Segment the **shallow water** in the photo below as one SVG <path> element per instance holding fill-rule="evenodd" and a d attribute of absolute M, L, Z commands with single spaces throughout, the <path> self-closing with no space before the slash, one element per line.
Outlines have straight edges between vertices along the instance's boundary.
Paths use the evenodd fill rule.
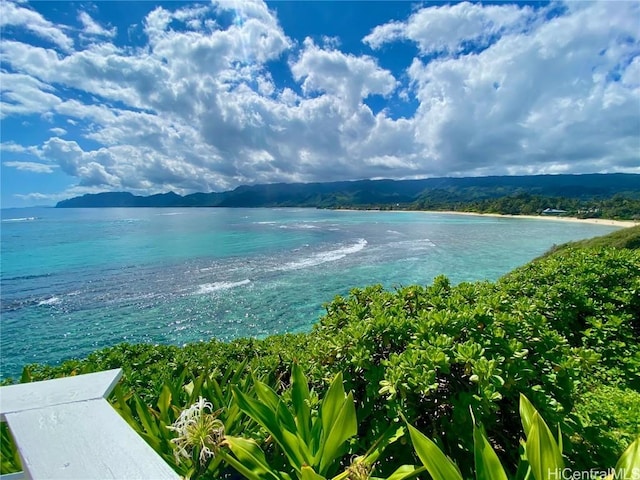
<path fill-rule="evenodd" d="M 485 279 L 493 280 L 560 243 L 609 233 L 617 227 L 530 219 L 499 218 L 416 212 L 364 212 L 305 209 L 10 209 L 2 210 L 1 241 L 1 336 L 0 376 L 16 376 L 24 364 L 36 362 L 55 363 L 67 358 L 84 356 L 98 348 L 125 341 L 182 344 L 216 337 L 225 341 L 240 336 L 262 337 L 274 333 L 306 331 L 321 317 L 324 303 L 355 288 L 379 282 L 388 288 L 416 283 L 427 284 L 438 274 L 446 274 L 454 283 Z"/>

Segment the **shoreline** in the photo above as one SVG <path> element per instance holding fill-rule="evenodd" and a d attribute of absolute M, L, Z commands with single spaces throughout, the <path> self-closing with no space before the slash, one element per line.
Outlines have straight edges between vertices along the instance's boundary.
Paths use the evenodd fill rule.
<path fill-rule="evenodd" d="M 582 219 L 575 217 L 569 217 L 546 215 L 520 215 L 504 214 L 484 213 L 468 212 L 446 211 L 427 211 L 430 213 L 437 213 L 461 215 L 476 216 L 483 216 L 501 218 L 515 218 L 541 220 L 549 220 L 576 223 L 596 224 L 606 226 L 615 226 L 625 228 L 627 228 L 640 225 L 640 221 L 628 220 L 619 220 L 595 218 L 588 218 Z"/>
<path fill-rule="evenodd" d="M 393 210 L 361 209 L 337 208 L 336 211 L 351 211 L 355 212 L 362 211 L 410 213 L 419 213 L 442 214 L 453 215 L 476 216 L 492 217 L 499 218 L 508 218 L 557 221 L 565 222 L 578 223 L 593 224 L 605 226 L 614 226 L 624 228 L 634 227 L 640 225 L 640 221 L 630 220 L 619 220 L 595 218 L 589 218 L 581 219 L 576 217 L 572 217 L 545 215 L 517 215 L 509 214 L 487 213 L 470 212 L 443 210 Z"/>

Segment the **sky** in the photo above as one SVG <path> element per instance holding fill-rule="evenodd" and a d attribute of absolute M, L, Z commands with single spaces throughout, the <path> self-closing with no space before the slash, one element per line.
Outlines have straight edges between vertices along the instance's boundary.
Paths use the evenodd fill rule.
<path fill-rule="evenodd" d="M 127 191 L 140 195 L 173 191 L 180 194 L 229 190 L 241 185 L 280 182 L 306 182 L 384 178 L 404 179 L 433 177 L 615 172 L 640 173 L 640 1 L 495 3 L 375 1 L 267 1 L 231 0 L 207 2 L 103 1 L 0 1 L 0 128 L 1 207 L 53 205 L 64 198 L 105 191 Z"/>

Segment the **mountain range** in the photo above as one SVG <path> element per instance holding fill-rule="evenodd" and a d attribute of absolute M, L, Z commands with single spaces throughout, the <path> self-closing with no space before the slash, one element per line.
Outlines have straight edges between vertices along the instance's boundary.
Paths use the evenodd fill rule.
<path fill-rule="evenodd" d="M 552 175 L 464 177 L 449 177 L 412 180 L 364 180 L 318 183 L 283 183 L 240 186 L 231 191 L 204 193 L 195 193 L 182 196 L 172 192 L 147 196 L 137 196 L 127 192 L 107 192 L 76 197 L 58 202 L 56 208 L 129 207 L 314 207 L 319 208 L 407 206 L 437 199 L 448 204 L 458 202 L 462 203 L 521 194 L 584 199 L 600 199 L 622 194 L 635 198 L 640 198 L 640 175 L 615 173 L 610 174 Z"/>

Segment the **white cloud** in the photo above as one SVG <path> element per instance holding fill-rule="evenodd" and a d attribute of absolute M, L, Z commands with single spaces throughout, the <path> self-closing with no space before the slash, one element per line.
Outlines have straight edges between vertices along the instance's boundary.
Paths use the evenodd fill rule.
<path fill-rule="evenodd" d="M 56 45 L 65 51 L 70 51 L 73 47 L 73 40 L 65 34 L 62 28 L 45 19 L 40 13 L 20 6 L 13 2 L 9 1 L 2 1 L 2 15 L 0 15 L 0 27 L 4 29 L 9 26 L 16 27 L 22 27 L 30 31 L 41 38 L 50 42 Z"/>
<path fill-rule="evenodd" d="M 8 167 L 15 168 L 21 171 L 26 171 L 36 173 L 52 173 L 57 166 L 57 165 L 42 164 L 42 163 L 23 161 L 6 161 L 2 164 Z"/>
<path fill-rule="evenodd" d="M 109 29 L 102 26 L 93 19 L 87 12 L 81 11 L 78 16 L 78 17 L 84 28 L 82 32 L 85 36 L 93 37 L 94 36 L 112 38 L 118 33 L 116 27 L 109 28 Z"/>
<path fill-rule="evenodd" d="M 404 39 L 406 36 L 406 32 L 407 26 L 405 22 L 394 21 L 382 25 L 376 26 L 371 33 L 363 38 L 363 42 L 369 45 L 373 49 L 380 49 L 385 43 L 389 43 Z"/>
<path fill-rule="evenodd" d="M 372 94 L 390 95 L 395 89 L 397 84 L 395 77 L 390 72 L 379 67 L 374 59 L 370 57 L 357 57 L 353 55 L 347 55 L 337 50 L 332 49 L 328 50 L 317 47 L 311 39 L 307 38 L 304 43 L 304 49 L 296 62 L 291 65 L 291 70 L 295 79 L 302 82 L 302 90 L 308 95 L 318 92 L 323 92 L 346 101 L 349 105 L 354 106 L 361 102 L 361 100 Z"/>
<path fill-rule="evenodd" d="M 604 171 L 639 161 L 637 150 L 639 126 L 638 88 L 630 88 L 609 78 L 613 72 L 626 73 L 625 61 L 640 48 L 638 32 L 631 32 L 628 18 L 640 19 L 637 3 L 617 3 L 615 8 L 607 4 L 587 4 L 577 11 L 543 22 L 532 32 L 505 35 L 489 48 L 477 54 L 443 58 L 425 63 L 416 59 L 408 71 L 420 103 L 416 117 L 417 141 L 422 144 L 425 157 L 431 158 L 431 170 L 438 175 L 450 172 L 469 174 L 501 173 L 507 165 L 510 173 L 573 171 Z"/>
<path fill-rule="evenodd" d="M 318 45 L 308 39 L 300 44 L 289 39 L 272 12 L 262 3 L 224 2 L 171 9 L 155 8 L 143 21 L 148 43 L 137 49 L 120 47 L 104 36 L 82 49 L 64 53 L 4 38 L 0 48 L 6 71 L 2 73 L 2 114 L 9 118 L 37 114 L 55 120 L 54 137 L 37 145 L 2 144 L 2 150 L 28 154 L 52 168 L 52 162 L 78 181 L 74 194 L 113 189 L 143 194 L 172 190 L 180 193 L 229 189 L 244 183 L 288 181 L 318 181 L 380 177 L 409 178 L 444 175 L 586 172 L 620 170 L 640 172 L 639 145 L 640 49 L 636 20 L 640 20 L 640 3 L 571 3 L 561 15 L 520 5 L 485 6 L 466 3 L 450 6 L 428 6 L 413 13 L 405 22 L 395 22 L 375 28 L 365 40 L 375 49 L 391 41 L 414 41 L 422 52 L 402 73 L 385 70 L 376 58 L 342 51 L 333 39 Z M 366 103 L 383 98 L 393 103 L 414 102 L 419 106 L 395 119 L 390 107 L 374 112 Z M 269 68 L 275 60 L 289 67 L 294 86 L 283 86 Z M 211 15 L 221 11 L 235 15 L 230 25 L 224 28 Z M 72 135 L 58 125 L 73 124 Z M 82 91 L 80 96 L 62 94 L 68 91 Z M 470 41 L 479 48 L 464 50 Z"/>
<path fill-rule="evenodd" d="M 527 27 L 527 23 L 534 13 L 529 6 L 509 5 L 485 5 L 463 2 L 455 4 L 437 7 L 431 6 L 421 9 L 412 15 L 406 23 L 392 22 L 377 27 L 362 40 L 373 48 L 379 48 L 385 43 L 404 38 L 416 42 L 423 54 L 438 52 L 456 53 L 462 50 L 465 44 L 470 42 L 484 46 L 492 43 L 493 37 L 516 31 L 520 32 Z"/>
<path fill-rule="evenodd" d="M 62 102 L 60 98 L 52 93 L 55 90 L 50 86 L 28 75 L 0 72 L 0 83 L 2 86 L 2 100 L 0 103 L 0 119 L 10 115 L 26 115 L 44 113 L 49 111 Z"/>

